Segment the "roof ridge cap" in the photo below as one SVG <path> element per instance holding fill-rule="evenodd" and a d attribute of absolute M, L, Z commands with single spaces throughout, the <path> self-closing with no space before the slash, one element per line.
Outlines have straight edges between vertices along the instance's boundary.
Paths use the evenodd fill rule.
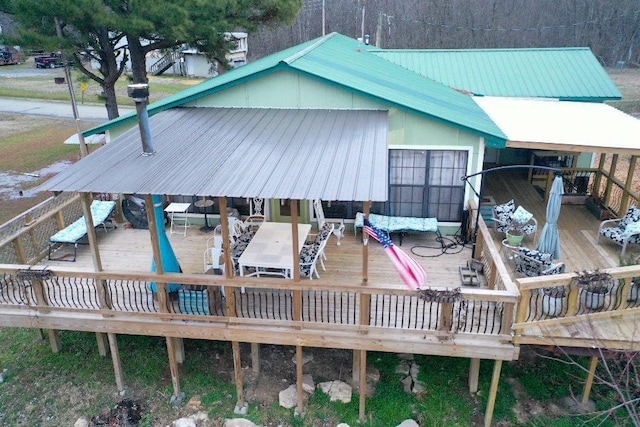
<path fill-rule="evenodd" d="M 333 32 L 320 38 L 315 42 L 309 46 L 298 52 L 286 58 L 281 61 L 290 65 L 292 63 L 299 59 L 322 44 L 329 40 L 339 33 Z"/>

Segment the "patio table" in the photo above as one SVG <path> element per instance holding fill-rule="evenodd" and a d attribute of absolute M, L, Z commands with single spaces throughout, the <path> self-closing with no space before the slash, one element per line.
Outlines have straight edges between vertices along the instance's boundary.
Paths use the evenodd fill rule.
<path fill-rule="evenodd" d="M 238 260 L 240 272 L 240 276 L 244 276 L 244 270 L 248 267 L 255 267 L 257 272 L 249 274 L 257 276 L 264 275 L 278 275 L 287 278 L 293 277 L 293 248 L 292 225 L 288 223 L 263 222 L 258 229 L 255 235 Z M 298 253 L 300 253 L 306 238 L 311 228 L 311 224 L 298 224 Z"/>

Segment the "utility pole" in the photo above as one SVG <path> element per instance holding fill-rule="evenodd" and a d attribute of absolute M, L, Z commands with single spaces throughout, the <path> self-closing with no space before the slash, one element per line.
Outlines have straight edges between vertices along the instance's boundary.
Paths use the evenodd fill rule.
<path fill-rule="evenodd" d="M 64 64 L 65 77 L 70 95 L 75 124 L 80 146 L 80 157 L 86 157 L 88 153 L 87 147 L 80 126 L 76 99 L 74 91 L 68 62 L 64 48 L 61 51 L 63 64 Z M 57 36 L 61 39 L 63 39 L 62 29 L 59 21 L 57 17 L 54 18 Z"/>
<path fill-rule="evenodd" d="M 361 33 L 361 40 L 365 41 L 364 40 L 365 32 L 365 3 L 363 2 L 362 10 L 362 14 Z"/>
<path fill-rule="evenodd" d="M 380 46 L 381 48 L 381 42 L 382 22 L 383 14 L 381 10 L 379 13 L 377 25 L 376 30 L 376 37 L 375 46 L 379 48 Z"/>

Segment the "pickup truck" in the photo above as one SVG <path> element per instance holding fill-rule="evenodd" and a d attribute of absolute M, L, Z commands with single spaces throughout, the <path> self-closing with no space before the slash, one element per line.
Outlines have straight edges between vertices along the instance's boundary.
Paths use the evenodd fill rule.
<path fill-rule="evenodd" d="M 8 51 L 0 50 L 0 66 L 3 65 L 13 65 L 18 64 L 18 60 L 14 57 L 12 53 Z"/>
<path fill-rule="evenodd" d="M 44 55 L 38 56 L 34 58 L 36 68 L 54 68 L 63 66 L 63 62 L 60 55 L 55 53 L 48 55 Z"/>

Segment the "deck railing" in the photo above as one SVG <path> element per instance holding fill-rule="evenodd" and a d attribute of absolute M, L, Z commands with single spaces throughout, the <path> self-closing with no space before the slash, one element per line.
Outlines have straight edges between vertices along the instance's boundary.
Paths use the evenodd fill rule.
<path fill-rule="evenodd" d="M 61 311 L 70 315 L 74 311 L 99 313 L 110 318 L 138 313 L 158 315 L 167 321 L 180 320 L 233 322 L 234 318 L 330 325 L 334 328 L 344 326 L 364 326 L 368 328 L 390 328 L 394 329 L 494 335 L 509 333 L 517 295 L 512 292 L 481 289 L 461 289 L 456 300 L 425 298 L 417 291 L 386 289 L 382 286 L 342 285 L 324 285 L 319 281 L 294 283 L 289 280 L 246 278 L 226 279 L 208 275 L 187 274 L 157 275 L 147 273 L 71 272 L 58 268 L 38 270 L 23 266 L 0 267 L 0 307 L 14 307 L 29 308 L 46 313 Z M 183 289 L 163 295 L 164 284 L 181 282 Z M 152 292 L 156 288 L 160 294 Z"/>
<path fill-rule="evenodd" d="M 591 292 L 589 288 L 579 287 L 573 279 L 578 274 L 572 273 L 540 277 L 516 279 L 521 292 L 521 298 L 515 322 L 521 327 L 526 323 L 533 323 L 550 319 L 608 312 L 618 312 L 640 306 L 640 265 L 635 265 L 601 270 L 610 274 L 613 280 L 603 292 Z"/>

